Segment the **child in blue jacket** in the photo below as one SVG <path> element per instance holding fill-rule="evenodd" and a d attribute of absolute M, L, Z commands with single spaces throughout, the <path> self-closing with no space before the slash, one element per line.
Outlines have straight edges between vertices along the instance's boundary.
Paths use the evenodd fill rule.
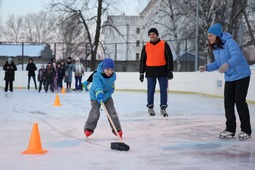
<path fill-rule="evenodd" d="M 84 132 L 86 137 L 89 137 L 94 131 L 97 125 L 100 115 L 100 107 L 102 103 L 104 103 L 106 108 L 107 109 L 114 124 L 121 138 L 122 136 L 122 131 L 118 115 L 115 109 L 114 104 L 112 97 L 112 95 L 114 92 L 114 83 L 116 79 L 116 74 L 114 71 L 114 62 L 111 58 L 106 58 L 99 64 L 97 70 L 93 75 L 92 85 L 90 91 L 89 89 L 90 94 L 91 104 L 92 107 L 89 113 L 89 115 L 84 127 Z M 112 127 L 112 132 L 116 135 Z"/>

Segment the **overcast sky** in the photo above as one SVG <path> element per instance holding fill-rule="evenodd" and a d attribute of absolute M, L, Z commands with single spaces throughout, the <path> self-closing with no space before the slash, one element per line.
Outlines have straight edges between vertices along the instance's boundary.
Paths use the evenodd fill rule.
<path fill-rule="evenodd" d="M 0 8 L 1 14 L 1 18 L 2 24 L 3 24 L 7 17 L 13 14 L 16 15 L 25 15 L 28 13 L 32 13 L 40 11 L 45 9 L 45 5 L 51 1 L 52 0 L 2 0 L 1 9 Z M 141 11 L 146 5 L 149 0 L 122 0 L 120 5 L 118 9 L 119 9 L 119 14 L 123 13 L 123 12 L 127 15 L 138 15 Z"/>

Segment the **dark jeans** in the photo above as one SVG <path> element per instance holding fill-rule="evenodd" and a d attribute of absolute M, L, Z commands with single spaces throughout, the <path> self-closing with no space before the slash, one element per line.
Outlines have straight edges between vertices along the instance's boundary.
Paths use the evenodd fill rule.
<path fill-rule="evenodd" d="M 80 76 L 75 76 L 75 86 L 76 90 L 82 90 L 82 82 L 81 84 L 82 80 L 82 77 Z"/>
<path fill-rule="evenodd" d="M 28 77 L 28 87 L 30 87 L 30 81 L 31 77 L 32 77 L 34 82 L 35 88 L 37 87 L 35 76 L 29 76 Z"/>
<path fill-rule="evenodd" d="M 147 107 L 152 108 L 154 107 L 154 96 L 156 84 L 156 81 L 158 78 L 160 90 L 160 106 L 168 107 L 167 106 L 167 95 L 168 81 L 168 77 L 166 76 L 161 77 L 155 78 L 147 77 Z"/>
<path fill-rule="evenodd" d="M 246 98 L 250 80 L 250 76 L 245 78 L 231 82 L 225 82 L 224 97 L 225 114 L 226 120 L 226 130 L 236 133 L 236 123 L 235 108 L 235 104 L 237 109 L 237 110 L 241 124 L 241 131 L 245 132 L 246 133 L 251 134 L 250 115 L 248 106 L 246 102 Z"/>
<path fill-rule="evenodd" d="M 9 91 L 8 90 L 8 86 L 10 85 L 10 90 L 12 93 L 13 89 L 13 81 L 6 81 L 5 86 L 5 92 Z"/>
<path fill-rule="evenodd" d="M 51 82 L 45 81 L 45 90 L 47 93 L 50 86 L 50 91 L 54 92 L 54 82 Z"/>
<path fill-rule="evenodd" d="M 42 80 L 40 81 L 39 82 L 39 93 L 41 90 L 43 85 L 44 90 L 45 88 L 45 82 L 46 81 Z"/>

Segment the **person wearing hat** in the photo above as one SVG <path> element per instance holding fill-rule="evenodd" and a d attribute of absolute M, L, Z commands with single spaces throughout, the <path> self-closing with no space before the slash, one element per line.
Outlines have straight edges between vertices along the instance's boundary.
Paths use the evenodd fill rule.
<path fill-rule="evenodd" d="M 84 126 L 84 133 L 86 137 L 88 137 L 92 134 L 93 134 L 100 116 L 100 107 L 103 102 L 105 105 L 116 128 L 118 132 L 120 137 L 122 137 L 123 132 L 122 131 L 118 115 L 115 109 L 113 100 L 112 95 L 114 92 L 115 82 L 116 78 L 116 74 L 114 71 L 115 66 L 114 61 L 110 58 L 105 58 L 98 66 L 96 72 L 93 73 L 92 85 L 89 91 L 90 95 L 91 105 L 92 107 L 89 113 L 89 115 L 86 122 Z M 112 133 L 116 135 L 113 129 L 112 128 Z"/>
<path fill-rule="evenodd" d="M 17 69 L 17 68 L 12 58 L 8 58 L 8 59 L 5 63 L 3 67 L 3 69 L 5 72 L 4 81 L 5 79 L 5 92 L 9 91 L 8 90 L 8 86 L 11 93 L 12 91 L 13 93 L 13 82 L 15 79 L 15 72 Z"/>
<path fill-rule="evenodd" d="M 48 64 L 46 68 L 45 75 L 45 92 L 47 93 L 50 88 L 50 90 L 53 94 L 54 92 L 54 77 L 56 76 L 56 72 L 55 70 L 52 62 L 48 62 Z"/>
<path fill-rule="evenodd" d="M 143 48 L 141 53 L 140 64 L 140 72 L 139 70 L 140 76 L 139 78 L 142 83 L 144 80 L 144 73 L 146 73 L 145 77 L 147 78 L 147 102 L 148 112 L 150 116 L 155 116 L 154 105 L 154 97 L 156 82 L 158 79 L 160 90 L 160 111 L 162 116 L 167 117 L 168 115 L 166 111 L 167 106 L 168 106 L 167 102 L 167 98 L 168 80 L 173 79 L 173 57 L 170 46 L 164 41 L 159 38 L 158 30 L 156 28 L 152 28 L 148 31 L 148 35 L 151 40 L 145 44 Z"/>
<path fill-rule="evenodd" d="M 240 121 L 241 132 L 239 134 L 239 139 L 246 139 L 250 137 L 252 132 L 251 128 L 250 119 L 249 109 L 246 100 L 250 79 L 251 71 L 249 66 L 239 46 L 232 37 L 230 33 L 222 31 L 222 27 L 220 23 L 216 23 L 208 29 L 208 36 L 209 46 L 213 53 L 215 60 L 213 63 L 208 64 L 204 66 L 200 66 L 199 69 L 201 72 L 208 71 L 208 72 L 212 71 L 217 70 L 221 73 L 224 73 L 225 84 L 224 87 L 224 102 L 226 122 L 226 127 L 224 131 L 220 133 L 220 138 L 226 138 L 233 137 L 236 132 L 236 125 L 235 106 L 236 106 Z"/>

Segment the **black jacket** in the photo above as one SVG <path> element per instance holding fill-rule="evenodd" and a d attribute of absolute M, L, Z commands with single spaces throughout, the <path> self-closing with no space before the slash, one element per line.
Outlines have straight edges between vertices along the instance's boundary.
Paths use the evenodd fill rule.
<path fill-rule="evenodd" d="M 4 71 L 5 69 L 5 75 L 4 80 L 7 81 L 14 81 L 15 79 L 15 72 L 17 69 L 16 65 L 12 62 L 10 65 L 6 60 L 5 66 L 4 64 L 3 69 Z"/>
<path fill-rule="evenodd" d="M 140 64 L 140 71 L 138 72 L 142 73 L 146 72 L 146 77 L 150 77 L 154 78 L 159 77 L 166 76 L 171 72 L 173 71 L 173 58 L 170 46 L 165 42 L 165 53 L 164 51 L 166 61 L 166 65 L 162 66 L 146 66 L 147 55 L 145 49 L 145 45 L 143 48 L 141 53 Z M 158 41 L 152 43 L 152 42 L 148 42 L 151 43 L 155 45 L 161 41 L 160 38 Z"/>
<path fill-rule="evenodd" d="M 36 65 L 33 63 L 28 63 L 26 69 L 28 72 L 28 76 L 35 76 L 35 72 L 37 69 Z"/>

